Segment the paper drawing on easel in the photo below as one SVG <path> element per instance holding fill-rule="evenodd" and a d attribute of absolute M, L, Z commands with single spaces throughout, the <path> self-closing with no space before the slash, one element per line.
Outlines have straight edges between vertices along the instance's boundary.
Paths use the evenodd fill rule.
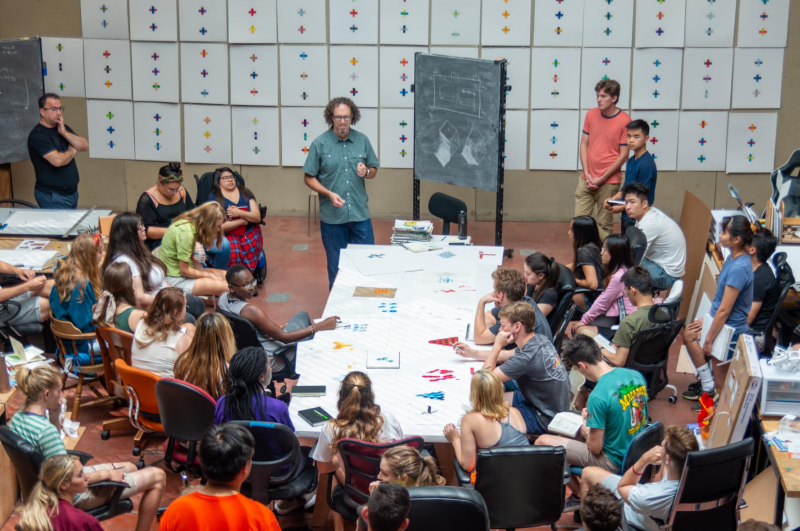
<path fill-rule="evenodd" d="M 442 166 L 445 167 L 460 146 L 458 132 L 447 120 L 439 129 L 439 141 L 436 148 L 435 156 Z"/>
<path fill-rule="evenodd" d="M 427 343 L 431 344 L 450 347 L 455 345 L 459 339 L 456 335 L 456 337 L 452 337 L 430 340 Z"/>

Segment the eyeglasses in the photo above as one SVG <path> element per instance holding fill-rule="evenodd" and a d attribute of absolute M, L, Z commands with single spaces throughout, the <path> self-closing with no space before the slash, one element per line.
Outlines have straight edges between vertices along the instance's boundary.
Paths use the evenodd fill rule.
<path fill-rule="evenodd" d="M 220 181 L 230 181 L 235 180 L 235 176 L 231 175 L 225 175 L 227 176 L 222 176 L 220 177 Z"/>
<path fill-rule="evenodd" d="M 240 286 L 234 286 L 239 288 L 242 289 L 249 290 L 255 288 L 255 287 L 257 283 L 256 279 L 253 279 L 250 283 Z"/>
<path fill-rule="evenodd" d="M 175 188 L 171 188 L 165 185 L 161 185 L 166 189 L 167 193 L 174 195 L 180 191 L 181 187 Z"/>
<path fill-rule="evenodd" d="M 57 107 L 45 108 L 45 110 L 53 112 L 56 112 L 61 111 L 61 112 L 65 111 L 65 107 L 63 106 L 61 107 Z"/>
<path fill-rule="evenodd" d="M 352 117 L 353 116 L 347 115 L 349 116 L 335 116 L 333 117 L 335 121 L 346 122 L 350 121 Z"/>
<path fill-rule="evenodd" d="M 138 225 L 137 230 L 140 232 L 145 232 L 146 230 L 145 226 L 141 225 Z"/>

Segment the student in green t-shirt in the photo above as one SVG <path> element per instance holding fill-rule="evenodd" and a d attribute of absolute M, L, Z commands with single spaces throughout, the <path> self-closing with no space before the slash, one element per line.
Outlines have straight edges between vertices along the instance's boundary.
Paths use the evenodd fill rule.
<path fill-rule="evenodd" d="M 606 349 L 601 349 L 603 357 L 612 365 L 616 367 L 624 367 L 631 347 L 640 331 L 659 325 L 649 320 L 649 312 L 654 303 L 653 296 L 653 283 L 652 278 L 647 270 L 640 266 L 636 266 L 626 271 L 622 278 L 626 296 L 636 306 L 637 310 L 623 318 L 613 338 L 612 342 L 616 349 L 614 353 Z"/>
<path fill-rule="evenodd" d="M 587 335 L 578 335 L 571 341 L 565 343 L 562 352 L 563 361 L 577 369 L 587 380 L 596 382 L 595 388 L 589 396 L 587 407 L 583 411 L 584 423 L 575 440 L 552 435 L 542 435 L 536 440 L 535 445 L 560 446 L 565 447 L 568 465 L 582 467 L 595 466 L 616 474 L 621 472 L 624 456 L 632 440 L 645 426 L 648 420 L 646 383 L 642 375 L 636 371 L 623 368 L 615 368 L 604 361 L 599 346 Z M 580 498 L 574 494 L 580 491 L 580 479 L 573 474 L 569 484 L 573 494 L 566 500 L 565 513 L 577 510 L 580 506 Z"/>

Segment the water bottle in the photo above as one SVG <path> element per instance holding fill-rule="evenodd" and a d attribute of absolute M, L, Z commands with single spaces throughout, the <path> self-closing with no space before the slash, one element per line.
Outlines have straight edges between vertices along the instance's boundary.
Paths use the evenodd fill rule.
<path fill-rule="evenodd" d="M 466 211 L 461 210 L 459 214 L 458 219 L 458 238 L 461 240 L 466 240 L 468 236 L 467 235 L 467 215 Z"/>

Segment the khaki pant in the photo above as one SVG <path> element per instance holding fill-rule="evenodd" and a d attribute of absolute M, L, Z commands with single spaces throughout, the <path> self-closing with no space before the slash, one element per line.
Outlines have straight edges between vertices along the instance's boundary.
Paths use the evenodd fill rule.
<path fill-rule="evenodd" d="M 584 215 L 594 217 L 598 225 L 601 242 L 609 235 L 613 233 L 613 216 L 611 212 L 603 208 L 604 201 L 616 195 L 620 188 L 620 183 L 613 184 L 605 183 L 596 190 L 592 190 L 587 187 L 585 180 L 579 177 L 577 187 L 575 193 L 575 208 L 574 213 L 575 217 Z"/>

